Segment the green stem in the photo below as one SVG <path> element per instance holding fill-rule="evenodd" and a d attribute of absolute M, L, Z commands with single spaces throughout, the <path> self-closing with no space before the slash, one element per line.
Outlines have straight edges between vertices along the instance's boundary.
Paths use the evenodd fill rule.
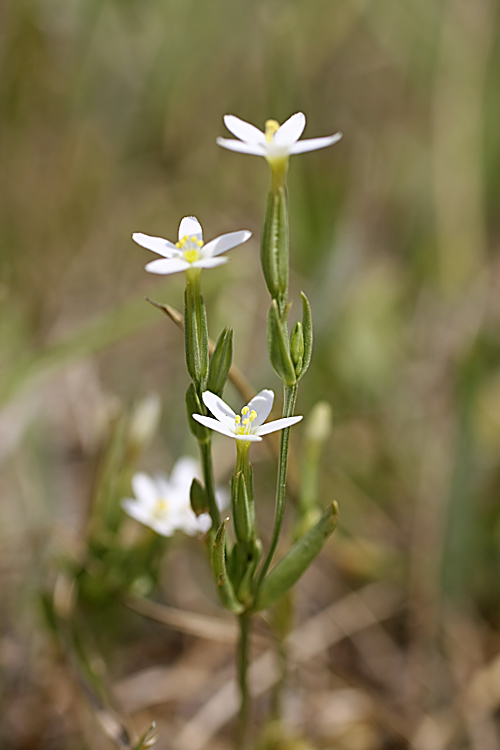
<path fill-rule="evenodd" d="M 249 639 L 251 624 L 251 615 L 244 613 L 239 616 L 240 632 L 240 637 L 237 654 L 238 681 L 240 692 L 240 709 L 238 721 L 236 744 L 238 750 L 244 750 L 246 745 L 250 713 L 250 696 L 248 682 L 249 652 Z"/>
<path fill-rule="evenodd" d="M 204 483 L 209 505 L 209 510 L 212 521 L 212 529 L 215 533 L 219 527 L 221 522 L 221 516 L 216 501 L 215 486 L 212 457 L 211 444 L 211 438 L 207 441 L 199 440 L 199 446 L 201 455 L 202 467 Z"/>
<path fill-rule="evenodd" d="M 278 545 L 284 518 L 286 486 L 286 480 L 290 427 L 283 429 L 281 434 L 276 499 L 275 519 L 272 539 L 268 553 L 260 571 L 256 588 L 257 594 L 267 573 Z M 298 384 L 284 387 L 284 395 L 283 418 L 293 416 L 297 394 Z"/>

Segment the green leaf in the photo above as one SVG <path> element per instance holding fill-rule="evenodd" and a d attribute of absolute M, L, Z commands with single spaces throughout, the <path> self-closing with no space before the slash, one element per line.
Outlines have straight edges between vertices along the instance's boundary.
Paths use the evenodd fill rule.
<path fill-rule="evenodd" d="M 277 302 L 273 300 L 269 311 L 268 320 L 267 335 L 269 358 L 274 370 L 287 386 L 295 385 L 296 380 L 295 369 L 288 350 L 288 342 L 285 336 L 279 314 Z"/>
<path fill-rule="evenodd" d="M 295 543 L 286 555 L 281 559 L 264 580 L 253 611 L 259 611 L 267 608 L 275 602 L 296 583 L 323 547 L 327 539 L 333 532 L 336 526 L 338 510 L 337 505 L 334 501 L 323 514 L 317 524 Z"/>
<path fill-rule="evenodd" d="M 218 593 L 222 604 L 229 610 L 237 614 L 243 612 L 243 606 L 236 597 L 233 586 L 229 578 L 226 567 L 226 528 L 229 518 L 226 518 L 221 524 L 218 530 L 214 541 L 212 553 L 212 565 Z"/>
<path fill-rule="evenodd" d="M 226 327 L 221 333 L 218 339 L 210 361 L 207 389 L 220 397 L 222 393 L 228 377 L 232 361 L 233 351 L 233 331 Z"/>

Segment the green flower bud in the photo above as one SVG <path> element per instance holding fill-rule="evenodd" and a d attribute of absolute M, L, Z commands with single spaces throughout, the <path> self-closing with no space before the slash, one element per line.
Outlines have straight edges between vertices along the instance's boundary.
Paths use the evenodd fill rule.
<path fill-rule="evenodd" d="M 288 288 L 289 246 L 288 221 L 288 211 L 286 191 L 285 187 L 270 190 L 265 212 L 261 240 L 261 263 L 267 287 L 272 298 L 278 301 L 280 312 L 283 312 L 287 300 Z"/>
<path fill-rule="evenodd" d="M 199 284 L 196 278 L 196 282 L 188 280 L 185 295 L 185 347 L 187 368 L 190 376 L 200 390 L 205 390 L 206 381 L 209 367 L 208 332 L 206 311 L 203 299 L 199 291 Z"/>
<path fill-rule="evenodd" d="M 304 346 L 304 339 L 302 325 L 300 321 L 297 321 L 292 331 L 290 342 L 290 353 L 297 377 L 301 376 L 303 366 Z"/>
<path fill-rule="evenodd" d="M 253 507 L 253 499 L 251 496 L 251 488 L 248 489 L 243 472 L 239 471 L 231 480 L 231 489 L 233 516 L 233 521 L 237 540 L 241 542 L 248 542 L 255 536 L 255 521 Z"/>
<path fill-rule="evenodd" d="M 288 348 L 288 342 L 283 329 L 278 310 L 277 302 L 273 300 L 269 311 L 268 320 L 267 336 L 269 357 L 274 370 L 287 386 L 294 385 L 297 379 L 294 365 L 290 356 Z"/>
<path fill-rule="evenodd" d="M 206 412 L 204 405 L 202 405 L 196 391 L 194 384 L 191 382 L 187 390 L 185 399 L 186 403 L 189 427 L 193 435 L 200 441 L 208 442 L 211 437 L 211 431 L 192 418 L 192 414 L 205 414 Z"/>
<path fill-rule="evenodd" d="M 194 478 L 191 485 L 190 492 L 190 501 L 191 507 L 196 516 L 209 512 L 209 506 L 207 497 L 204 489 L 200 482 L 195 478 Z"/>
<path fill-rule="evenodd" d="M 221 396 L 228 377 L 232 361 L 233 347 L 233 331 L 226 327 L 221 333 L 218 339 L 210 361 L 207 389 L 220 397 Z"/>
<path fill-rule="evenodd" d="M 243 612 L 243 607 L 236 597 L 233 586 L 227 572 L 226 565 L 226 527 L 229 520 L 227 517 L 219 527 L 214 541 L 212 553 L 212 566 L 218 593 L 222 603 L 227 609 L 237 614 Z"/>

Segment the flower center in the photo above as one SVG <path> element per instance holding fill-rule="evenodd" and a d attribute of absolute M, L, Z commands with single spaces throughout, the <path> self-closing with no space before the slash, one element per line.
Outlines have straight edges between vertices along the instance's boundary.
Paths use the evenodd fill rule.
<path fill-rule="evenodd" d="M 192 263 L 200 259 L 199 251 L 204 244 L 204 242 L 195 236 L 190 236 L 186 235 L 176 243 L 176 247 L 181 251 L 186 261 Z"/>
<path fill-rule="evenodd" d="M 241 411 L 241 416 L 237 415 L 235 418 L 235 434 L 240 435 L 250 434 L 252 431 L 252 422 L 257 418 L 257 414 L 254 410 L 250 411 L 249 407 L 245 406 Z"/>
<path fill-rule="evenodd" d="M 162 497 L 157 499 L 153 514 L 156 518 L 160 518 L 167 512 L 168 508 L 168 503 L 166 499 Z"/>
<path fill-rule="evenodd" d="M 267 142 L 271 143 L 273 139 L 275 134 L 280 127 L 280 125 L 278 121 L 270 119 L 265 122 L 265 135 Z"/>

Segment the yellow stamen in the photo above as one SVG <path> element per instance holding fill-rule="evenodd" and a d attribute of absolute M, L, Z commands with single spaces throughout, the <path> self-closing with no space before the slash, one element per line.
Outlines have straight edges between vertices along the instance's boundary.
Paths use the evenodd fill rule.
<path fill-rule="evenodd" d="M 274 136 L 277 131 L 280 127 L 280 125 L 278 121 L 270 119 L 265 122 L 265 134 L 267 142 L 272 142 Z"/>
<path fill-rule="evenodd" d="M 241 420 L 241 418 L 238 414 L 236 417 L 235 415 L 235 422 L 236 424 L 240 424 Z"/>
<path fill-rule="evenodd" d="M 187 261 L 191 263 L 199 259 L 199 255 L 197 250 L 195 249 L 192 249 L 184 251 L 184 256 Z"/>
<path fill-rule="evenodd" d="M 182 243 L 179 241 L 175 243 L 175 245 L 177 248 L 181 248 L 182 247 Z"/>
<path fill-rule="evenodd" d="M 249 411 L 249 407 L 247 406 L 246 406 L 242 408 L 241 413 L 242 415 L 246 415 Z"/>
<path fill-rule="evenodd" d="M 250 419 L 246 418 L 244 420 L 243 418 L 242 424 L 244 425 L 248 425 L 250 423 Z"/>
<path fill-rule="evenodd" d="M 250 414 L 249 418 L 251 422 L 255 420 L 257 416 L 257 414 L 253 409 Z"/>
<path fill-rule="evenodd" d="M 198 247 L 202 247 L 204 244 L 205 243 L 201 240 L 197 240 L 196 243 Z"/>

